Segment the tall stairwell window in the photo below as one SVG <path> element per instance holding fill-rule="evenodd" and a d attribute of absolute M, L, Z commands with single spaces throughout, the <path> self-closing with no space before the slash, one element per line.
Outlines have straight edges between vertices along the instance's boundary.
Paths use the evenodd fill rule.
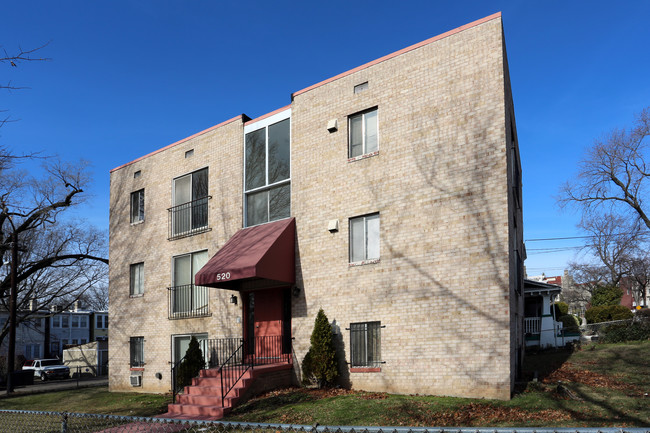
<path fill-rule="evenodd" d="M 245 127 L 245 177 L 244 181 L 245 213 L 245 226 L 251 226 L 290 217 L 290 110 L 287 110 Z"/>
<path fill-rule="evenodd" d="M 169 238 L 174 239 L 189 236 L 209 230 L 208 223 L 208 201 L 210 197 L 208 194 L 208 167 L 177 178 L 173 180 L 172 197 L 172 206 L 169 210 L 170 219 L 169 224 L 170 231 Z"/>

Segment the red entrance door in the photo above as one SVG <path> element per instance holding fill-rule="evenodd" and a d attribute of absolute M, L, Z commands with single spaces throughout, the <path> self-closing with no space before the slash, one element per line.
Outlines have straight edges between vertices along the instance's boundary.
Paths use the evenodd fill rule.
<path fill-rule="evenodd" d="M 283 356 L 283 322 L 285 318 L 284 303 L 285 289 L 267 289 L 252 292 L 248 294 L 248 303 L 247 322 L 248 353 L 253 355 L 256 363 L 261 364 L 281 362 L 287 355 Z"/>
<path fill-rule="evenodd" d="M 255 333 L 255 337 L 273 337 L 282 335 L 282 322 L 283 312 L 282 291 L 278 290 L 262 290 L 254 293 L 255 297 L 255 309 L 254 313 Z"/>

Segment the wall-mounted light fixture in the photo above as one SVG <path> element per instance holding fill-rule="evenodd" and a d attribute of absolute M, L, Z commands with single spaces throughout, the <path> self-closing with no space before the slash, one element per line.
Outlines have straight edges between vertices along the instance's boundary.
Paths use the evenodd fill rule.
<path fill-rule="evenodd" d="M 163 379 L 162 378 L 162 373 L 158 372 L 155 375 L 155 377 L 159 380 Z"/>
<path fill-rule="evenodd" d="M 301 289 L 297 286 L 294 286 L 292 292 L 294 297 L 299 297 Z"/>
<path fill-rule="evenodd" d="M 230 302 L 232 304 L 237 305 L 238 301 L 237 296 L 233 295 L 231 295 Z"/>
<path fill-rule="evenodd" d="M 327 126 L 327 130 L 331 133 L 336 132 L 338 129 L 338 123 L 337 119 L 332 119 L 328 121 Z"/>

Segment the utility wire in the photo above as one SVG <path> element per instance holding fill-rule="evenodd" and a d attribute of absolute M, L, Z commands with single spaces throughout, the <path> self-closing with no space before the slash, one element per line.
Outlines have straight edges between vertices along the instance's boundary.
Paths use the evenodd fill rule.
<path fill-rule="evenodd" d="M 577 236 L 567 237 L 545 238 L 529 239 L 525 239 L 524 242 L 547 241 L 566 240 L 577 239 L 581 239 L 596 238 L 596 235 L 588 235 L 586 236 Z M 629 232 L 627 233 L 620 233 L 609 235 L 610 236 L 620 236 L 634 234 L 634 232 Z M 650 231 L 645 231 L 637 233 L 640 235 L 646 235 L 650 234 Z"/>

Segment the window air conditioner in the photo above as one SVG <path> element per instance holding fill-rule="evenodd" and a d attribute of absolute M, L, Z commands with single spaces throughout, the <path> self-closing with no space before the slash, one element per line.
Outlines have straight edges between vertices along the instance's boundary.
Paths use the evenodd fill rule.
<path fill-rule="evenodd" d="M 131 375 L 130 378 L 130 382 L 132 386 L 137 387 L 141 386 L 141 382 L 142 376 L 140 375 Z"/>

